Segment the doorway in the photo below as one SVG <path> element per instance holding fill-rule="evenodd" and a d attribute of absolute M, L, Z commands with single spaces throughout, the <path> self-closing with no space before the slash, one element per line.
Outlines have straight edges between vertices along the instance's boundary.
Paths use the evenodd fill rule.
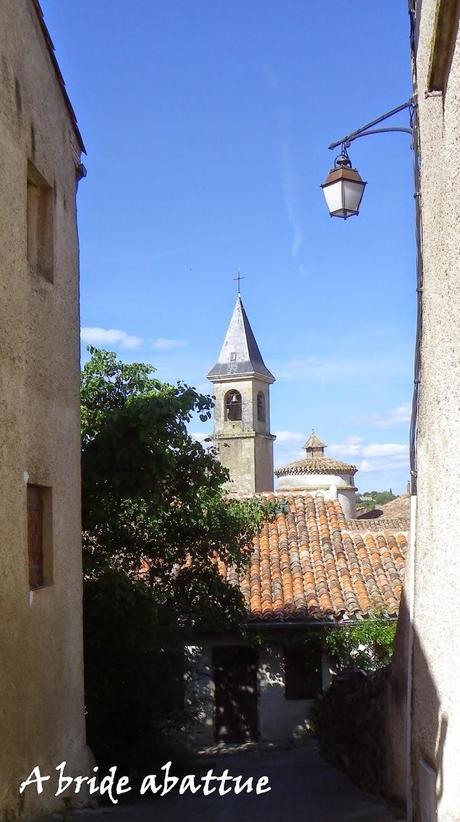
<path fill-rule="evenodd" d="M 217 742 L 240 743 L 258 740 L 257 685 L 257 653 L 255 649 L 241 646 L 225 646 L 213 648 L 213 656 L 215 687 L 215 725 Z"/>

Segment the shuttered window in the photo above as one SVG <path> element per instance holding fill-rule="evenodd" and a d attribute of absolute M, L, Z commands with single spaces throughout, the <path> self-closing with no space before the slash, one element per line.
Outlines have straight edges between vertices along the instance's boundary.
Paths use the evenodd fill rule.
<path fill-rule="evenodd" d="M 321 691 L 321 647 L 315 645 L 307 648 L 302 645 L 284 648 L 285 674 L 285 696 L 287 700 L 312 699 L 316 698 Z"/>
<path fill-rule="evenodd" d="M 28 544 L 29 570 L 29 585 L 31 590 L 41 588 L 44 584 L 44 510 L 42 488 L 30 485 L 27 488 Z"/>

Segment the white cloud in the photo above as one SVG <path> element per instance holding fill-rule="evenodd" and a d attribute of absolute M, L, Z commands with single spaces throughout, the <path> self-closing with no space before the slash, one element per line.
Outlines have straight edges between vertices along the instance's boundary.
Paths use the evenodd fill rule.
<path fill-rule="evenodd" d="M 81 327 L 81 340 L 91 345 L 97 346 L 102 345 L 117 345 L 121 347 L 130 349 L 137 348 L 142 345 L 143 339 L 119 329 L 105 329 L 101 327 Z"/>
<path fill-rule="evenodd" d="M 305 433 L 282 430 L 280 431 L 276 431 L 275 433 L 278 443 L 282 443 L 291 445 L 296 444 L 301 445 L 306 439 Z"/>
<path fill-rule="evenodd" d="M 391 443 L 380 443 L 376 444 L 372 444 L 365 446 L 362 450 L 363 457 L 381 457 L 407 455 L 408 446 L 407 444 Z"/>
<path fill-rule="evenodd" d="M 361 436 L 350 436 L 342 443 L 331 444 L 330 449 L 331 456 L 352 459 L 361 473 L 382 472 L 387 472 L 391 470 L 403 469 L 408 471 L 409 451 L 407 443 L 366 443 Z"/>
<path fill-rule="evenodd" d="M 209 432 L 190 432 L 190 436 L 195 440 L 203 444 L 207 440 L 212 437 L 212 432 L 207 431 Z"/>
<path fill-rule="evenodd" d="M 280 467 L 294 461 L 301 459 L 305 456 L 305 451 L 302 449 L 306 439 L 305 433 L 286 430 L 279 430 L 274 432 L 276 436 L 276 440 L 274 445 L 275 451 L 275 463 L 276 467 Z"/>
<path fill-rule="evenodd" d="M 359 422 L 386 429 L 393 426 L 410 422 L 411 414 L 411 402 L 406 402 L 384 413 L 376 412 L 371 414 L 353 418 L 351 422 Z"/>
<path fill-rule="evenodd" d="M 185 347 L 188 343 L 186 341 L 177 339 L 169 339 L 160 337 L 152 341 L 153 346 L 156 350 L 163 351 L 167 351 L 179 348 Z"/>
<path fill-rule="evenodd" d="M 344 443 L 334 443 L 330 445 L 330 452 L 337 456 L 344 457 L 360 456 L 362 452 L 362 445 L 363 439 L 358 436 L 351 436 L 346 439 Z"/>

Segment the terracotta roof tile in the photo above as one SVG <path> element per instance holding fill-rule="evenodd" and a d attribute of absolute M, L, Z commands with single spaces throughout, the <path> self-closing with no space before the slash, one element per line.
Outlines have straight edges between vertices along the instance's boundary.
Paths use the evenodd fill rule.
<path fill-rule="evenodd" d="M 285 466 L 280 467 L 275 470 L 275 476 L 282 477 L 287 475 L 318 474 L 336 474 L 346 473 L 354 475 L 357 471 L 357 467 L 355 465 L 342 462 L 342 461 L 323 456 L 319 457 L 314 456 L 305 458 L 291 463 Z"/>
<path fill-rule="evenodd" d="M 250 620 L 271 621 L 351 619 L 379 615 L 397 617 L 401 595 L 408 535 L 406 522 L 399 520 L 346 520 L 338 500 L 325 500 L 321 493 L 298 492 L 290 494 L 263 494 L 265 499 L 276 499 L 288 511 L 277 515 L 275 520 L 264 524 L 255 538 L 249 567 L 239 575 L 220 562 L 219 570 L 231 582 L 237 582 L 247 602 Z"/>

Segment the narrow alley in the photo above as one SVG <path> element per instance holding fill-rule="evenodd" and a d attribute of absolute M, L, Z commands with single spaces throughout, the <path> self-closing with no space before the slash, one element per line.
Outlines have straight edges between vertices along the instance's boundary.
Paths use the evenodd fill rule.
<path fill-rule="evenodd" d="M 215 793 L 209 796 L 171 793 L 164 797 L 145 802 L 76 813 L 73 818 L 75 822 L 146 822 L 151 820 L 155 822 L 230 822 L 236 819 L 240 822 L 396 822 L 396 818 L 381 801 L 367 795 L 351 783 L 344 774 L 327 764 L 320 756 L 314 743 L 288 750 L 251 751 L 207 757 L 201 765 L 204 772 L 211 767 L 218 776 L 227 767 L 231 775 L 254 776 L 254 784 L 260 776 L 268 776 L 271 791 L 262 795 L 250 794 L 219 796 Z"/>

